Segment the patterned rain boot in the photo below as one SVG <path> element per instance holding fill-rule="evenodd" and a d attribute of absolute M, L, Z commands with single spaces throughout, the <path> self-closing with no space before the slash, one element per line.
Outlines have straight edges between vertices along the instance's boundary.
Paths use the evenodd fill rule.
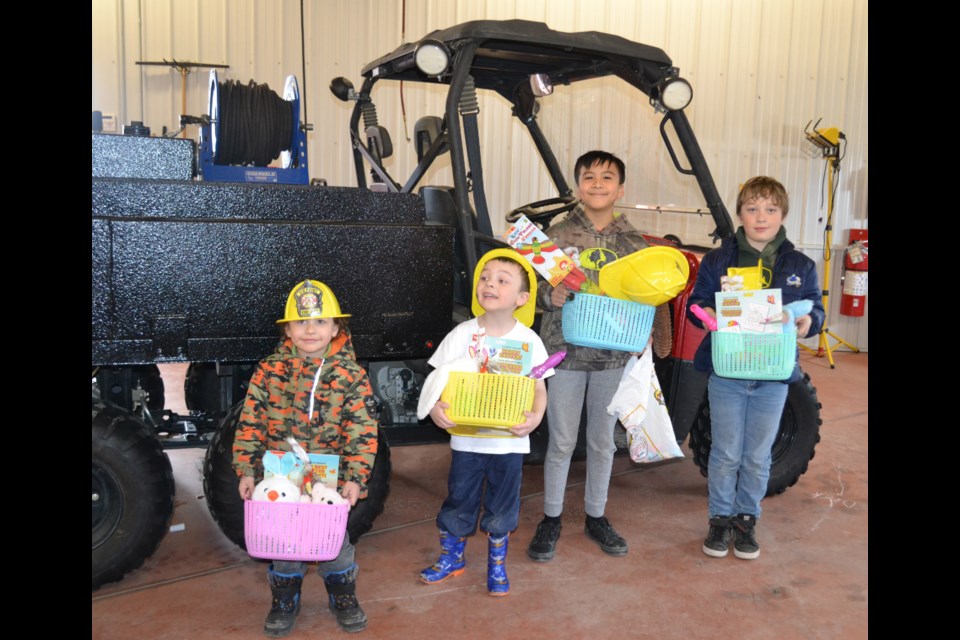
<path fill-rule="evenodd" d="M 268 570 L 268 580 L 272 594 L 272 600 L 271 609 L 265 620 L 264 627 L 264 634 L 269 637 L 283 637 L 289 634 L 294 626 L 296 617 L 300 611 L 300 593 L 303 575 L 297 574 L 287 574 L 275 572 L 272 563 Z"/>
<path fill-rule="evenodd" d="M 354 564 L 340 572 L 330 573 L 325 576 L 324 580 L 329 597 L 329 608 L 336 615 L 339 626 L 346 632 L 359 632 L 366 628 L 368 623 L 367 616 L 360 606 L 355 594 L 356 579 L 359 572 L 358 564 Z"/>
<path fill-rule="evenodd" d="M 443 581 L 449 577 L 463 574 L 465 565 L 464 552 L 467 537 L 456 537 L 441 529 L 440 534 L 440 542 L 441 550 L 439 558 L 436 563 L 420 572 L 419 576 L 421 581 L 428 584 L 433 584 Z"/>
<path fill-rule="evenodd" d="M 505 565 L 508 549 L 508 542 L 509 534 L 499 537 L 488 536 L 488 579 L 487 584 L 489 596 L 506 596 L 510 590 L 510 586 L 506 571 Z"/>

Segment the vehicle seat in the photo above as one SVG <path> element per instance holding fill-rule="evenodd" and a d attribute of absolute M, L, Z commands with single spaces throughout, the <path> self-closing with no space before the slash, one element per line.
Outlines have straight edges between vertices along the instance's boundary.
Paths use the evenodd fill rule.
<path fill-rule="evenodd" d="M 454 303 L 470 308 L 472 289 L 472 283 L 468 282 L 465 255 L 460 234 L 459 218 L 455 203 L 453 187 L 445 186 L 424 186 L 419 189 L 419 194 L 423 200 L 425 209 L 425 218 L 427 223 L 447 225 L 453 226 L 456 230 L 454 238 Z"/>

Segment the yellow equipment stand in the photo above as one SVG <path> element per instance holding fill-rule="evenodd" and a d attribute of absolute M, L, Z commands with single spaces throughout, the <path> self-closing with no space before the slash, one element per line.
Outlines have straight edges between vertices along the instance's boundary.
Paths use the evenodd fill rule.
<path fill-rule="evenodd" d="M 831 261 L 832 223 L 834 208 L 834 181 L 839 172 L 839 140 L 846 137 L 837 128 L 821 129 L 814 128 L 811 133 L 808 122 L 806 133 L 808 143 L 804 151 L 813 156 L 827 158 L 828 190 L 827 216 L 824 252 L 824 267 L 822 299 L 825 314 L 824 323 L 819 334 L 818 348 L 814 350 L 798 342 L 798 346 L 820 357 L 827 355 L 831 369 L 836 368 L 832 353 L 841 344 L 858 353 L 858 348 L 832 332 L 827 327 L 827 320 L 831 274 L 830 265 Z M 828 337 L 836 340 L 837 344 L 830 346 Z"/>

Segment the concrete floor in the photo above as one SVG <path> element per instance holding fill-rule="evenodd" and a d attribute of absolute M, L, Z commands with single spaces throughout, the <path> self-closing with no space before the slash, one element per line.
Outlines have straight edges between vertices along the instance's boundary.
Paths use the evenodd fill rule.
<path fill-rule="evenodd" d="M 525 466 L 519 529 L 512 535 L 507 565 L 512 589 L 508 597 L 490 598 L 485 589 L 485 540 L 472 537 L 467 546 L 467 572 L 438 585 L 426 586 L 417 579 L 418 572 L 437 556 L 436 512 L 444 498 L 449 452 L 447 444 L 392 448 L 391 495 L 373 530 L 358 541 L 358 597 L 370 620 L 365 638 L 592 638 L 684 638 L 792 639 L 867 638 L 868 578 L 867 353 L 834 352 L 835 369 L 824 359 L 802 352 L 800 365 L 810 374 L 822 405 L 821 441 L 807 473 L 784 494 L 765 500 L 758 528 L 761 556 L 753 561 L 708 558 L 700 549 L 707 529 L 706 483 L 684 444 L 685 459 L 654 466 L 637 466 L 624 456 L 615 460 L 606 515 L 631 545 L 627 557 L 607 557 L 583 532 L 584 461 L 572 463 L 557 557 L 543 565 L 527 558 L 525 549 L 542 514 L 542 467 Z M 92 593 L 92 638 L 99 639 L 262 638 L 262 623 L 271 601 L 263 562 L 251 558 L 222 534 L 206 509 L 200 469 L 203 449 L 169 450 L 177 486 L 174 528 L 143 567 Z M 323 582 L 312 572 L 304 580 L 302 611 L 290 638 L 341 634 L 326 606 Z M 183 412 L 181 390 L 184 365 L 162 366 L 167 392 L 167 408 Z"/>

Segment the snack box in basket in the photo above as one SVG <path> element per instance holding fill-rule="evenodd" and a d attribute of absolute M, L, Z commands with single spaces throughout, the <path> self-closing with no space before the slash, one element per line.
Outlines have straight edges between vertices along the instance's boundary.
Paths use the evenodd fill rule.
<path fill-rule="evenodd" d="M 778 289 L 765 289 L 715 292 L 715 308 L 719 332 L 747 332 L 767 334 L 783 333 L 782 323 L 770 323 L 769 319 L 779 319 L 782 314 L 782 290 Z"/>
<path fill-rule="evenodd" d="M 562 282 L 572 291 L 579 291 L 586 278 L 583 273 L 569 257 L 532 222 L 525 216 L 521 215 L 517 220 L 509 226 L 502 236 L 505 241 L 528 261 L 531 265 L 552 287 Z"/>

